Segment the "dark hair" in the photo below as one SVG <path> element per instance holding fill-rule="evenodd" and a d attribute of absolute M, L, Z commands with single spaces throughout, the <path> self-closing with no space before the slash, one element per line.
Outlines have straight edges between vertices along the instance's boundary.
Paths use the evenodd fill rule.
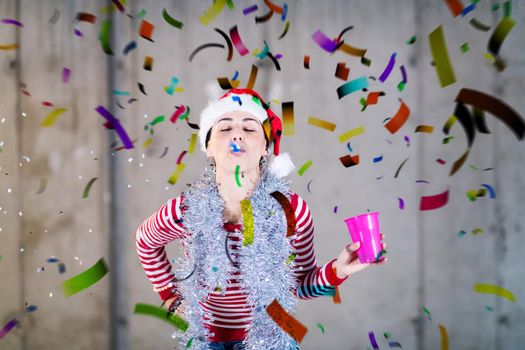
<path fill-rule="evenodd" d="M 209 140 L 210 140 L 211 136 L 211 132 L 213 128 L 210 128 L 207 133 L 206 135 L 205 142 L 205 148 L 207 148 Z M 263 128 L 263 133 L 265 138 L 266 144 L 266 149 L 268 149 L 270 144 L 270 142 Z"/>

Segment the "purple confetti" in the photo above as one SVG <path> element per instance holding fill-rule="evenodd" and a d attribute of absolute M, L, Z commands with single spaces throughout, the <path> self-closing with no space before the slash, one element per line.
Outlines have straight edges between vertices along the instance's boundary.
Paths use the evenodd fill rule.
<path fill-rule="evenodd" d="M 94 109 L 105 118 L 113 127 L 119 136 L 123 143 L 126 149 L 130 149 L 134 148 L 132 142 L 124 129 L 118 120 L 107 110 L 102 106 L 100 105 Z"/>
<path fill-rule="evenodd" d="M 257 5 L 253 5 L 249 7 L 243 9 L 243 14 L 246 15 L 257 10 L 258 8 L 258 6 Z"/>
<path fill-rule="evenodd" d="M 62 81 L 67 84 L 69 81 L 71 70 L 69 68 L 65 67 L 63 68 L 62 77 Z"/>
<path fill-rule="evenodd" d="M 77 29 L 75 27 L 74 32 L 74 34 L 80 37 L 83 37 L 83 33 Z"/>
<path fill-rule="evenodd" d="M 407 75 L 406 70 L 404 65 L 401 65 L 400 69 L 401 71 L 403 84 L 404 83 L 406 84 L 408 82 L 407 79 Z"/>
<path fill-rule="evenodd" d="M 373 332 L 372 331 L 368 333 L 368 335 L 370 340 L 371 346 L 372 344 L 373 349 L 379 349 L 379 347 L 375 338 L 375 336 Z"/>
<path fill-rule="evenodd" d="M 1 339 L 18 324 L 18 321 L 15 319 L 13 319 L 9 321 L 0 332 L 0 339 Z"/>
<path fill-rule="evenodd" d="M 402 198 L 398 197 L 399 203 L 399 207 L 400 209 L 404 209 L 404 200 Z"/>
<path fill-rule="evenodd" d="M 384 83 L 389 76 L 395 64 L 396 53 L 393 53 L 391 56 L 389 61 L 383 72 L 379 78 L 379 81 Z"/>
<path fill-rule="evenodd" d="M 334 40 L 332 40 L 325 35 L 321 30 L 317 30 L 312 36 L 312 39 L 321 47 L 325 50 L 330 53 L 332 53 L 336 50 L 337 46 Z"/>
<path fill-rule="evenodd" d="M 0 21 L 0 22 L 6 24 L 10 24 L 15 25 L 21 27 L 23 27 L 23 24 L 15 19 L 5 18 Z"/>

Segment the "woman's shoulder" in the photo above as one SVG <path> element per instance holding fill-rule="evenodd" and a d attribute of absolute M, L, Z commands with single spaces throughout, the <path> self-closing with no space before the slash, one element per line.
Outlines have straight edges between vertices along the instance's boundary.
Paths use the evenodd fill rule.
<path fill-rule="evenodd" d="M 294 191 L 290 189 L 289 188 L 287 195 L 292 206 L 296 213 L 298 208 L 300 212 L 303 207 L 307 209 L 308 206 L 306 202 L 299 194 Z"/>

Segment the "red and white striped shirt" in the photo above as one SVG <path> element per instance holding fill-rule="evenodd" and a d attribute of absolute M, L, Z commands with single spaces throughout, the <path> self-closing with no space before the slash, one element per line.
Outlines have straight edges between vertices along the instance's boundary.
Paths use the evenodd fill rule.
<path fill-rule="evenodd" d="M 192 234 L 185 229 L 181 220 L 184 195 L 170 200 L 143 222 L 136 232 L 136 246 L 138 255 L 148 278 L 156 288 L 165 287 L 173 277 L 171 264 L 166 254 L 165 245 L 176 239 L 181 239 L 183 244 L 185 238 Z M 301 299 L 309 299 L 333 293 L 335 287 L 341 284 L 344 280 L 337 277 L 332 268 L 333 260 L 321 267 L 317 266 L 313 247 L 314 233 L 313 221 L 307 204 L 301 197 L 291 192 L 291 204 L 295 212 L 296 224 L 295 234 L 288 238 L 292 243 L 292 251 L 295 255 L 295 264 L 294 275 L 297 281 L 296 295 Z M 244 339 L 246 330 L 252 319 L 251 307 L 247 302 L 247 293 L 240 288 L 239 280 L 233 278 L 228 281 L 225 293 L 217 292 L 210 292 L 205 300 L 201 305 L 204 309 L 210 311 L 212 317 L 204 319 L 204 323 L 215 335 L 210 341 L 218 342 L 240 340 Z M 226 231 L 231 232 L 229 236 L 229 247 L 233 262 L 238 258 L 235 251 L 239 249 L 242 243 L 242 224 L 225 223 L 224 227 Z M 159 292 L 161 299 L 165 300 L 172 294 L 170 290 Z M 242 278 L 242 271 L 237 267 L 233 274 Z"/>

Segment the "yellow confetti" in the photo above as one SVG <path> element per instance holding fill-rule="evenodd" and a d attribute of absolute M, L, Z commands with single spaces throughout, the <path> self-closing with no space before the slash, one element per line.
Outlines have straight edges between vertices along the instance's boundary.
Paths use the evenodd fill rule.
<path fill-rule="evenodd" d="M 319 119 L 313 117 L 309 117 L 307 123 L 310 125 L 316 126 L 330 131 L 334 131 L 336 127 L 336 125 L 325 120 Z"/>
<path fill-rule="evenodd" d="M 44 119 L 41 124 L 41 126 L 46 127 L 51 127 L 56 121 L 59 116 L 66 111 L 68 110 L 64 108 L 56 108 L 56 109 L 49 113 Z"/>
<path fill-rule="evenodd" d="M 185 164 L 183 163 L 179 163 L 176 168 L 174 172 L 173 172 L 168 180 L 168 184 L 169 182 L 172 186 L 173 185 L 177 182 L 180 175 L 185 168 Z"/>
<path fill-rule="evenodd" d="M 253 243 L 254 239 L 254 231 L 253 212 L 252 208 L 251 203 L 248 199 L 241 200 L 241 205 L 243 220 L 243 236 L 244 234 L 243 242 L 243 246 L 247 246 Z"/>
<path fill-rule="evenodd" d="M 340 142 L 345 142 L 351 138 L 364 133 L 365 132 L 365 128 L 362 126 L 355 128 L 346 132 L 346 133 L 340 135 L 338 138 Z"/>
<path fill-rule="evenodd" d="M 188 149 L 188 153 L 193 154 L 194 152 L 197 138 L 197 134 L 196 133 L 192 133 L 190 140 L 189 146 Z"/>

